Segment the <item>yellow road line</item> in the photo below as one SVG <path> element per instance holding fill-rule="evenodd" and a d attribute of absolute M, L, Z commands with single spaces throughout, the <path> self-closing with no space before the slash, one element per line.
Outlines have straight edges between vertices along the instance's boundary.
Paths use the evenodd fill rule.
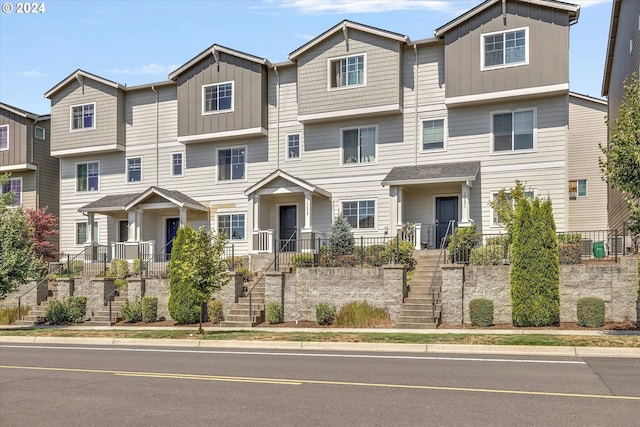
<path fill-rule="evenodd" d="M 12 369 L 69 372 L 111 374 L 109 375 L 136 377 L 214 381 L 242 382 L 287 385 L 303 385 L 303 384 L 385 388 L 445 391 L 480 393 L 523 395 L 580 398 L 640 401 L 640 396 L 624 396 L 574 393 L 517 390 L 492 389 L 438 386 L 398 384 L 366 383 L 360 382 L 331 381 L 296 379 L 284 379 L 249 377 L 223 376 L 145 372 L 135 372 L 110 370 L 68 368 L 37 367 L 21 366 L 4 366 L 0 365 L 0 369 Z"/>

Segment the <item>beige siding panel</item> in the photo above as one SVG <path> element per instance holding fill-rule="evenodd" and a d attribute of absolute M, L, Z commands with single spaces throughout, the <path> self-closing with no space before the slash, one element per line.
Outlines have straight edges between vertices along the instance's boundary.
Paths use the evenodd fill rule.
<path fill-rule="evenodd" d="M 59 191 L 59 166 L 60 160 L 50 156 L 50 120 L 36 122 L 34 125 L 45 129 L 45 140 L 33 137 L 34 151 L 34 160 L 38 167 L 38 207 L 47 207 L 47 212 L 59 217 L 59 200 L 60 196 Z"/>

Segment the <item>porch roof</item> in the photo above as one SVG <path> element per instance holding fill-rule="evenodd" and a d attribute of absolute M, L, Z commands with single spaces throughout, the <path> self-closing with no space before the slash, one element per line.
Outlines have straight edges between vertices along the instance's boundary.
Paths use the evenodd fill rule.
<path fill-rule="evenodd" d="M 331 193 L 300 178 L 298 178 L 278 169 L 255 184 L 244 191 L 247 196 L 260 191 L 262 189 L 268 188 L 268 184 L 277 179 L 281 178 L 309 192 L 331 198 Z"/>
<path fill-rule="evenodd" d="M 382 186 L 389 185 L 424 184 L 436 183 L 474 181 L 480 168 L 480 162 L 459 162 L 457 163 L 449 163 L 413 166 L 402 166 L 392 168 L 382 182 Z"/>
<path fill-rule="evenodd" d="M 77 210 L 81 212 L 92 212 L 127 211 L 141 203 L 150 196 L 157 195 L 164 198 L 178 207 L 184 207 L 195 210 L 204 211 L 208 211 L 207 207 L 178 191 L 164 189 L 153 186 L 141 193 L 130 193 L 115 195 L 108 195 L 86 205 Z"/>

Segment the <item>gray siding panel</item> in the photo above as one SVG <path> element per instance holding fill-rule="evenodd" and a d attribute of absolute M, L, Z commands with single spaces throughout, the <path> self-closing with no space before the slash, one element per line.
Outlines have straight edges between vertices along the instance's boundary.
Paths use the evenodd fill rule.
<path fill-rule="evenodd" d="M 10 111 L 0 108 L 0 125 L 8 125 L 9 133 L 9 150 L 0 151 L 0 166 L 7 166 L 27 163 L 30 159 L 28 155 L 29 141 L 28 129 L 30 125 L 26 124 L 31 121 Z"/>

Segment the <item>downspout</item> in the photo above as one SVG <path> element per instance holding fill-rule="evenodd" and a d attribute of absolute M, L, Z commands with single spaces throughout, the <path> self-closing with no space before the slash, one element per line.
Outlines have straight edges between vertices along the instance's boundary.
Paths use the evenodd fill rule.
<path fill-rule="evenodd" d="M 156 187 L 159 187 L 159 95 L 153 84 L 150 89 L 155 93 L 156 99 L 155 103 L 156 105 L 156 120 L 155 141 L 155 183 Z"/>
<path fill-rule="evenodd" d="M 276 166 L 278 171 L 280 168 L 280 107 L 279 103 L 280 95 L 280 79 L 278 71 L 276 66 L 274 66 L 274 71 L 276 75 L 276 87 L 277 85 L 276 92 L 276 133 L 277 157 L 276 155 L 277 162 Z"/>
<path fill-rule="evenodd" d="M 415 131 L 414 156 L 414 165 L 417 166 L 418 161 L 418 145 L 419 141 L 418 137 L 419 133 L 418 106 L 418 75 L 419 77 L 418 68 L 418 55 L 417 46 L 415 43 L 413 44 L 415 56 L 415 73 L 414 80 L 415 102 L 414 108 L 415 126 Z"/>

